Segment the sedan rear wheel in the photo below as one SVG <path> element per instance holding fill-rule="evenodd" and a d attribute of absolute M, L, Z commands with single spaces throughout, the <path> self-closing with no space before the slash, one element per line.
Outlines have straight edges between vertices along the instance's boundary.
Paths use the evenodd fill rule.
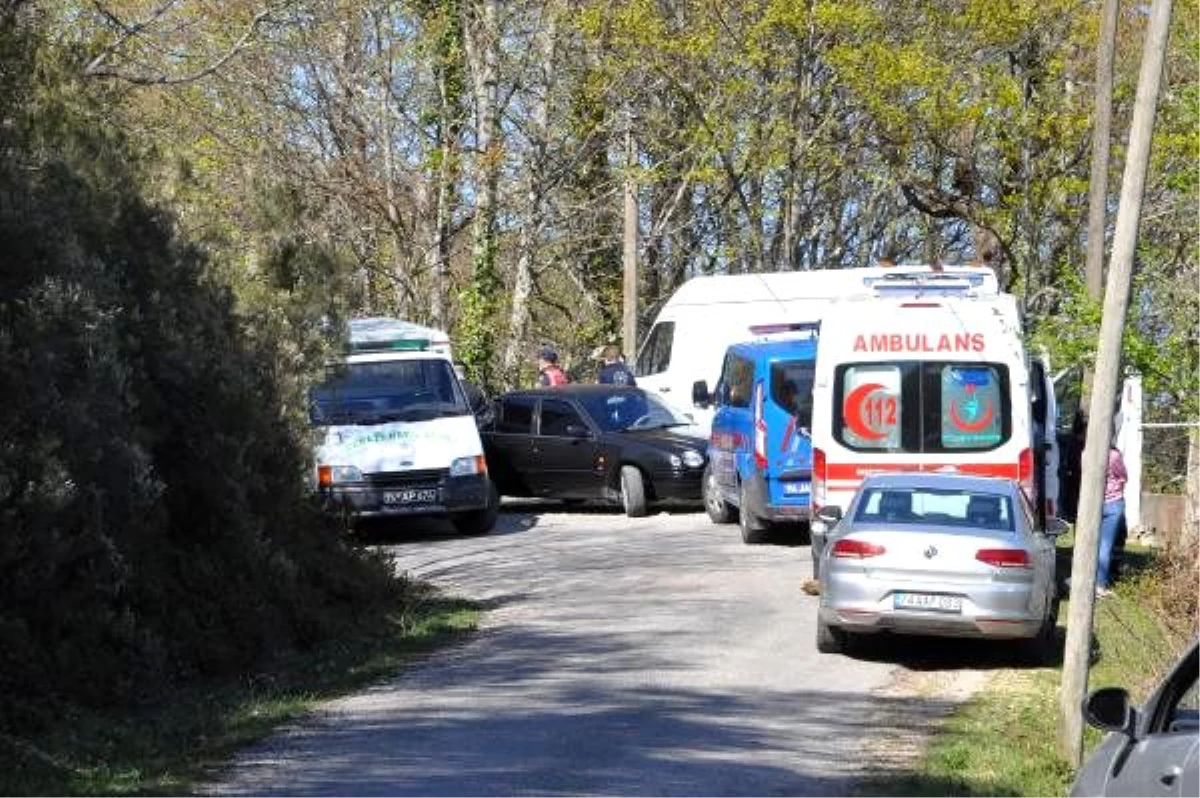
<path fill-rule="evenodd" d="M 752 545 L 765 543 L 768 532 L 767 524 L 760 518 L 756 516 L 750 508 L 748 498 L 748 492 L 744 483 L 742 483 L 739 490 L 739 524 L 742 538 L 744 543 Z"/>
<path fill-rule="evenodd" d="M 818 619 L 817 623 L 816 640 L 818 652 L 834 654 L 844 653 L 847 647 L 847 633 L 843 630 Z"/>
<path fill-rule="evenodd" d="M 628 517 L 641 517 L 647 515 L 647 504 L 644 480 L 641 472 L 636 466 L 626 465 L 621 468 L 621 496 L 624 509 Z"/>
<path fill-rule="evenodd" d="M 1055 662 L 1058 647 L 1057 632 L 1058 599 L 1052 599 L 1052 609 L 1034 637 L 1022 641 L 1026 660 L 1033 666 L 1049 666 Z"/>
<path fill-rule="evenodd" d="M 722 498 L 719 485 L 710 464 L 705 470 L 703 476 L 703 495 L 705 507 L 711 521 L 716 524 L 727 524 L 733 521 L 735 509 Z"/>

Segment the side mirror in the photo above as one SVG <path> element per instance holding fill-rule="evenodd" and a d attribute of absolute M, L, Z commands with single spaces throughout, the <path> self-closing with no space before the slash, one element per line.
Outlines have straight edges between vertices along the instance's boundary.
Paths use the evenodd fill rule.
<path fill-rule="evenodd" d="M 841 507 L 836 505 L 827 505 L 820 508 L 816 514 L 816 519 L 829 525 L 833 525 L 839 522 L 843 516 L 843 512 Z"/>
<path fill-rule="evenodd" d="M 1066 533 L 1070 528 L 1070 523 L 1061 518 L 1051 516 L 1046 518 L 1044 530 L 1044 534 L 1051 537 L 1057 537 Z"/>
<path fill-rule="evenodd" d="M 589 429 L 585 425 L 573 423 L 568 423 L 565 430 L 567 435 L 574 438 L 585 438 L 590 437 L 591 434 Z"/>
<path fill-rule="evenodd" d="M 707 384 L 705 380 L 698 380 L 693 383 L 692 390 L 692 401 L 694 405 L 704 408 L 709 406 L 712 402 L 712 397 L 708 390 Z"/>
<path fill-rule="evenodd" d="M 1084 702 L 1084 717 L 1090 725 L 1105 731 L 1127 732 L 1133 729 L 1134 721 L 1134 713 L 1127 690 L 1117 687 L 1107 687 L 1094 690 Z"/>

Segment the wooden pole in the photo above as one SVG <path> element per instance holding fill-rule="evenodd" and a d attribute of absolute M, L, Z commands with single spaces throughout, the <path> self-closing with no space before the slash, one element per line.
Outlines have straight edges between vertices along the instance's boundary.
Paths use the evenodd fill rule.
<path fill-rule="evenodd" d="M 1068 761 L 1077 768 L 1082 760 L 1082 703 L 1086 695 L 1092 633 L 1099 530 L 1108 457 L 1120 369 L 1121 343 L 1128 305 L 1134 256 L 1150 153 L 1157 98 L 1167 46 L 1172 0 L 1153 0 L 1135 102 L 1107 282 L 1096 367 L 1082 467 L 1081 489 L 1073 552 L 1069 612 L 1060 697 L 1060 749 Z"/>
<path fill-rule="evenodd" d="M 1111 135 L 1113 67 L 1119 0 L 1103 0 L 1100 39 L 1098 43 L 1089 202 L 1085 279 L 1088 298 L 1098 303 L 1103 297 L 1106 218 Z M 1082 373 L 1080 407 L 1085 407 L 1090 398 L 1093 375 L 1091 367 L 1085 366 Z"/>

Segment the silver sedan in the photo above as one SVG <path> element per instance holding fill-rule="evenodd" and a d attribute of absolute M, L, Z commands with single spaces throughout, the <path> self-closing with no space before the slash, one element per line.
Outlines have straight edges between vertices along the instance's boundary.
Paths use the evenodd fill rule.
<path fill-rule="evenodd" d="M 1027 654 L 1042 662 L 1054 653 L 1058 599 L 1055 572 L 1055 537 L 1068 527 L 1059 519 L 1048 519 L 1045 530 L 1037 528 L 1033 509 L 1016 481 L 942 473 L 876 474 L 866 478 L 844 512 L 833 506 L 822 507 L 813 525 L 814 564 L 821 588 L 816 643 L 822 653 L 843 653 L 857 634 L 887 632 L 958 637 L 1020 639 Z"/>

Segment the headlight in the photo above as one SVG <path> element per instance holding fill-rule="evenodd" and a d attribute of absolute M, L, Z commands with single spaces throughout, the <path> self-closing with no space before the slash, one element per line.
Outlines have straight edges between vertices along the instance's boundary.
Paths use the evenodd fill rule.
<path fill-rule="evenodd" d="M 463 476 L 486 473 L 487 471 L 486 462 L 483 454 L 473 456 L 457 458 L 451 464 L 449 473 L 451 477 Z"/>
<path fill-rule="evenodd" d="M 704 464 L 704 457 L 700 452 L 693 450 L 686 450 L 682 455 L 682 462 L 689 467 L 694 468 L 702 467 Z"/>
<path fill-rule="evenodd" d="M 318 483 L 321 487 L 340 483 L 359 482 L 363 480 L 362 472 L 355 466 L 322 465 L 318 467 Z"/>

